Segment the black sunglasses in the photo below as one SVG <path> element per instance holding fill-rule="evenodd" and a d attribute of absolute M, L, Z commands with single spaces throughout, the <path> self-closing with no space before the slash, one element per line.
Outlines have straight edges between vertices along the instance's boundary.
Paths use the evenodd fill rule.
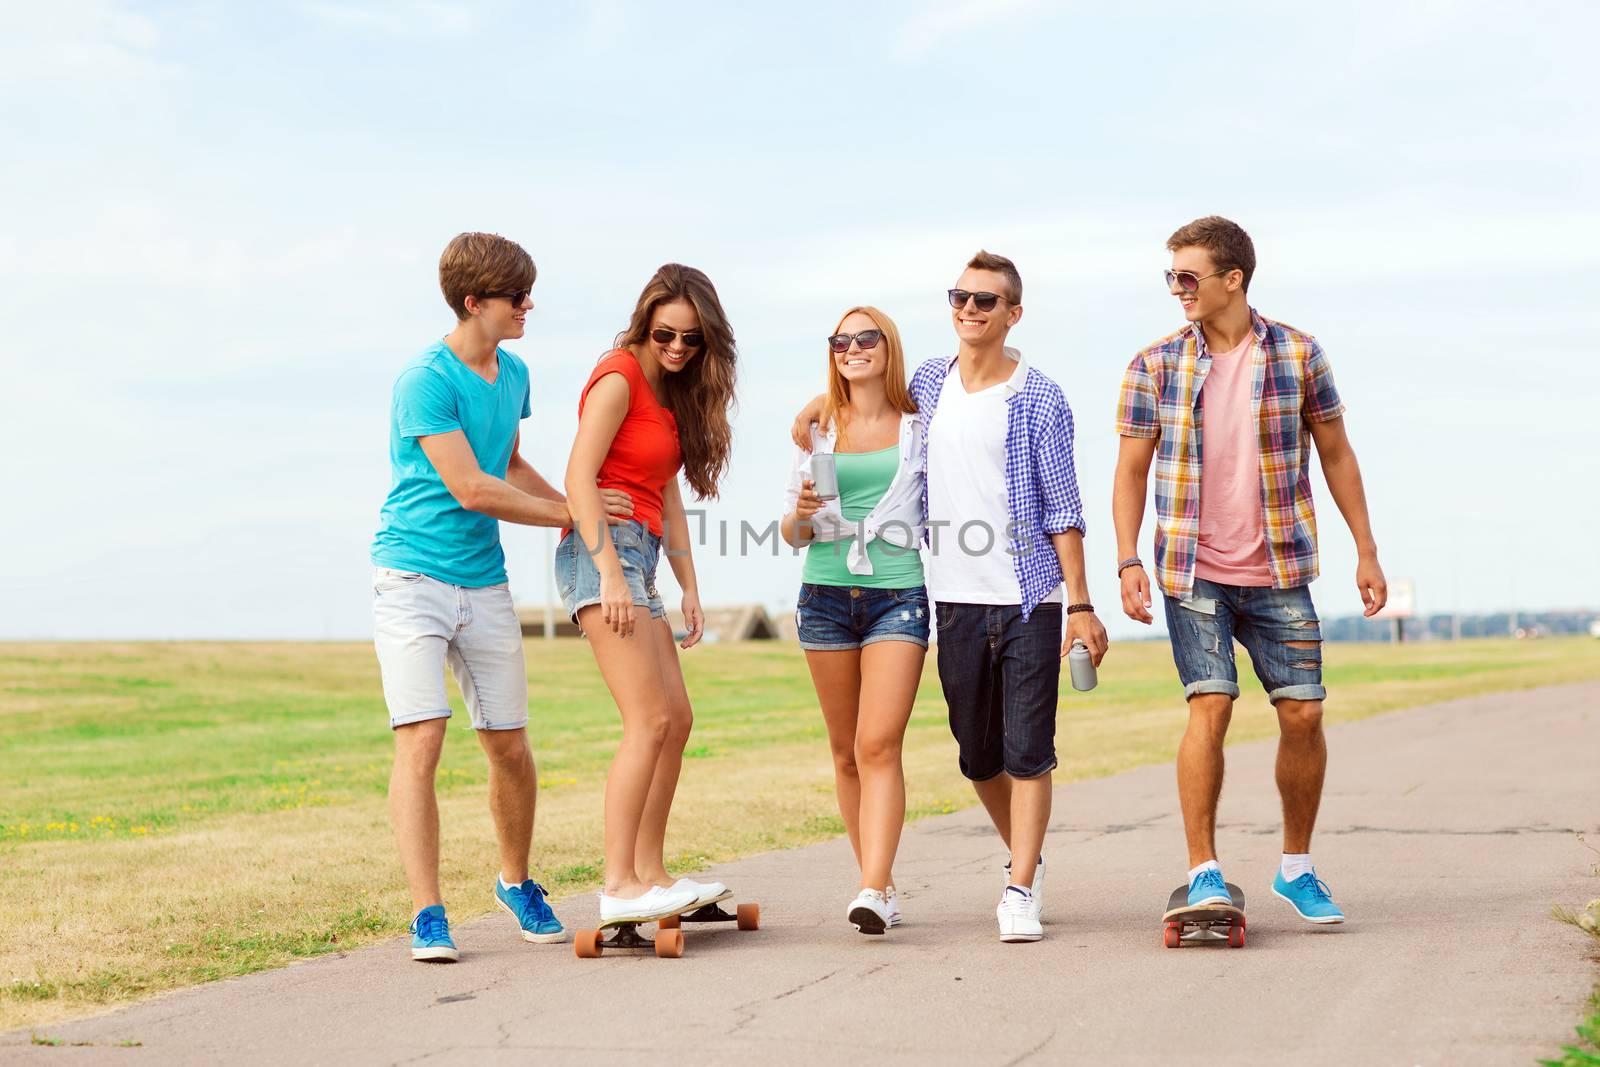
<path fill-rule="evenodd" d="M 862 351 L 870 350 L 876 347 L 883 335 L 883 331 L 878 329 L 870 329 L 853 334 L 842 333 L 830 336 L 828 342 L 831 349 L 834 353 L 846 353 L 854 341 Z"/>
<path fill-rule="evenodd" d="M 1164 272 L 1165 281 L 1169 291 L 1176 281 L 1183 292 L 1192 293 L 1196 292 L 1201 281 L 1228 273 L 1236 268 L 1226 268 L 1201 277 L 1190 271 L 1174 271 L 1169 269 Z"/>
<path fill-rule="evenodd" d="M 657 343 L 663 345 L 669 344 L 675 339 L 681 336 L 685 347 L 697 349 L 704 345 L 704 334 L 697 330 L 680 333 L 663 327 L 658 327 L 651 330 L 650 337 Z"/>
<path fill-rule="evenodd" d="M 964 308 L 970 299 L 979 311 L 988 312 L 995 308 L 997 301 L 1005 299 L 997 294 L 990 292 L 970 292 L 959 289 L 952 289 L 947 292 L 951 308 L 960 309 Z"/>
<path fill-rule="evenodd" d="M 530 295 L 531 289 L 525 288 L 512 292 L 495 292 L 481 294 L 479 299 L 483 300 L 499 298 L 509 299 L 513 308 L 520 308 Z"/>

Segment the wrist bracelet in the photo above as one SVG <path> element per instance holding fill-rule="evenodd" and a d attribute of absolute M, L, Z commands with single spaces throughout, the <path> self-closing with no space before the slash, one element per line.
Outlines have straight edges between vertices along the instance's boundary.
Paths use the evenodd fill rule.
<path fill-rule="evenodd" d="M 1117 574 L 1119 578 L 1123 571 L 1131 567 L 1136 566 L 1143 567 L 1142 561 L 1139 557 L 1135 556 L 1119 562 L 1117 570 Z"/>
<path fill-rule="evenodd" d="M 1069 615 L 1082 612 L 1088 612 L 1092 613 L 1094 610 L 1093 605 L 1089 603 L 1079 603 L 1069 605 L 1066 609 L 1066 613 Z"/>

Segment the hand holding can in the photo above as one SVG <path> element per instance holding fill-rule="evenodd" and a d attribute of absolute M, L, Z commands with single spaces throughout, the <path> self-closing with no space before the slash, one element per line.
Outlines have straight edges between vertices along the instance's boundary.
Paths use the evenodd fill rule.
<path fill-rule="evenodd" d="M 818 497 L 825 501 L 837 499 L 839 494 L 835 454 L 818 452 L 811 457 L 811 464 L 814 486 L 813 490 Z"/>

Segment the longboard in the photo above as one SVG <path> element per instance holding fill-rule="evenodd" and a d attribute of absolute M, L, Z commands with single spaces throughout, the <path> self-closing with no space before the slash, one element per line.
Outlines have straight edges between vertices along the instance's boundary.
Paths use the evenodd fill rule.
<path fill-rule="evenodd" d="M 1245 943 L 1246 922 L 1244 910 L 1245 899 L 1242 889 L 1233 883 L 1225 883 L 1232 902 L 1228 905 L 1213 903 L 1191 908 L 1187 906 L 1188 884 L 1181 885 L 1172 892 L 1163 919 L 1163 944 L 1170 949 L 1189 944 L 1226 942 L 1229 947 L 1242 948 Z"/>
<path fill-rule="evenodd" d="M 679 914 L 666 916 L 656 920 L 621 919 L 601 922 L 596 929 L 577 931 L 574 941 L 575 953 L 579 958 L 600 958 L 606 950 L 653 950 L 658 958 L 680 958 L 685 950 L 681 923 L 734 922 L 741 931 L 759 929 L 759 905 L 754 903 L 740 904 L 732 913 L 719 906 L 721 902 L 732 897 L 732 891 L 726 891 L 713 899 Z M 639 934 L 638 927 L 655 922 L 659 931 L 654 939 Z"/>

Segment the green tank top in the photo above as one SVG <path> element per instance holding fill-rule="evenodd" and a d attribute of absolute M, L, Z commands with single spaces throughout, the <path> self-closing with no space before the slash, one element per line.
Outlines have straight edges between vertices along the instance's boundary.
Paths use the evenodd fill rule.
<path fill-rule="evenodd" d="M 806 583 L 834 586 L 899 589 L 914 588 L 925 584 L 920 552 L 916 548 L 906 549 L 874 538 L 865 546 L 874 571 L 871 575 L 853 575 L 848 568 L 848 559 L 854 536 L 831 542 L 815 542 L 808 546 L 801 579 Z M 840 512 L 848 523 L 857 523 L 873 510 L 892 483 L 900 464 L 900 446 L 896 445 L 871 453 L 835 453 Z"/>

